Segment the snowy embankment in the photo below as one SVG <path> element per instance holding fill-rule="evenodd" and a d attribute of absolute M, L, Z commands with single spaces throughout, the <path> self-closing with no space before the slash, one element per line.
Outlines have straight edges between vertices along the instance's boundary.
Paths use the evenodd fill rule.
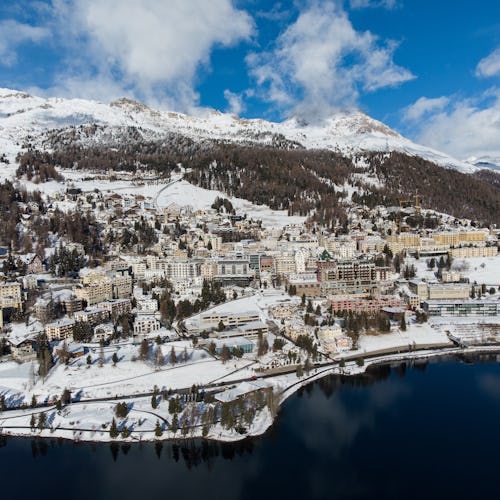
<path fill-rule="evenodd" d="M 206 352 L 191 348 L 188 342 L 181 341 L 162 346 L 165 357 L 173 345 L 179 359 L 183 359 L 187 351 L 187 361 L 155 369 L 151 362 L 133 361 L 136 352 L 132 345 L 106 349 L 104 366 L 98 367 L 99 352 L 92 353 L 90 366 L 83 358 L 72 361 L 69 366 L 56 365 L 46 380 L 29 381 L 33 373 L 29 364 L 19 365 L 10 362 L 0 364 L 0 393 L 6 396 L 7 405 L 29 404 L 34 394 L 38 403 L 60 396 L 65 388 L 71 389 L 73 398 L 81 400 L 65 406 L 59 411 L 53 406 L 0 412 L 0 429 L 5 435 L 55 437 L 75 440 L 98 441 L 103 442 L 117 440 L 130 442 L 198 437 L 224 441 L 234 441 L 263 434 L 274 422 L 273 414 L 267 406 L 258 407 L 252 420 L 241 433 L 218 422 L 213 424 L 203 434 L 202 416 L 211 403 L 186 401 L 184 411 L 188 408 L 194 424 L 183 431 L 180 426 L 176 431 L 169 405 L 169 397 L 157 397 L 157 406 L 153 407 L 151 393 L 155 384 L 161 392 L 172 389 L 174 397 L 182 396 L 193 383 L 202 386 L 221 384 L 220 391 L 236 388 L 240 380 L 254 380 L 259 361 L 249 357 L 224 363 L 209 356 Z M 365 335 L 360 338 L 360 349 L 345 354 L 347 360 L 344 367 L 332 363 L 314 369 L 299 379 L 294 372 L 264 379 L 272 387 L 278 403 L 282 403 L 302 387 L 322 377 L 332 374 L 356 375 L 363 372 L 371 365 L 464 352 L 500 351 L 500 347 L 489 346 L 461 349 L 451 346 L 445 333 L 445 328 L 438 325 L 409 325 L 407 332 L 396 331 L 385 335 Z M 115 417 L 119 433 L 124 427 L 131 435 L 110 437 L 110 425 Z M 118 402 L 126 402 L 128 409 L 127 417 L 117 418 L 115 410 Z M 114 351 L 120 353 L 120 360 L 114 367 L 110 359 Z M 355 357 L 364 357 L 363 367 L 353 361 Z M 40 413 L 45 413 L 43 425 L 39 425 Z M 180 413 L 179 418 L 181 422 L 188 414 Z M 242 306 L 250 305 L 242 299 Z"/>

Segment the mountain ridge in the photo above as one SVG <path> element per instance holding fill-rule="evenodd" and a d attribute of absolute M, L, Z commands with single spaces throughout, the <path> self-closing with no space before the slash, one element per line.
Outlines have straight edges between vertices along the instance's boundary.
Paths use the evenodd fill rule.
<path fill-rule="evenodd" d="M 176 112 L 156 110 L 145 104 L 129 98 L 121 98 L 106 104 L 96 101 L 81 99 L 47 98 L 33 96 L 25 92 L 8 89 L 0 89 L 0 146 L 14 158 L 20 150 L 19 145 L 25 143 L 27 137 L 43 136 L 47 131 L 96 124 L 118 132 L 122 127 L 136 127 L 141 130 L 144 140 L 158 140 L 164 135 L 175 133 L 197 140 L 218 140 L 272 145 L 276 137 L 282 137 L 286 140 L 307 149 L 324 149 L 336 152 L 352 158 L 361 153 L 395 151 L 423 158 L 444 167 L 453 168 L 466 173 L 472 173 L 478 168 L 467 162 L 463 162 L 439 151 L 417 144 L 402 136 L 381 122 L 370 117 L 361 111 L 339 112 L 319 124 L 304 124 L 294 117 L 279 123 L 258 119 L 241 118 L 214 110 L 208 110 L 199 116 L 192 116 Z"/>

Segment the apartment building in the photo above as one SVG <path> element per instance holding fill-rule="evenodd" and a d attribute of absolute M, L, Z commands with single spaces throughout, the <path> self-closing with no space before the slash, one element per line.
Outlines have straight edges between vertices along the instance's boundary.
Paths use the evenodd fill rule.
<path fill-rule="evenodd" d="M 56 321 L 45 326 L 45 332 L 47 336 L 50 341 L 59 340 L 65 340 L 69 338 L 72 338 L 74 330 L 75 324 L 75 319 L 61 319 Z"/>
<path fill-rule="evenodd" d="M 21 309 L 22 307 L 21 287 L 20 283 L 14 282 L 7 282 L 0 284 L 0 308 L 10 308 Z"/>

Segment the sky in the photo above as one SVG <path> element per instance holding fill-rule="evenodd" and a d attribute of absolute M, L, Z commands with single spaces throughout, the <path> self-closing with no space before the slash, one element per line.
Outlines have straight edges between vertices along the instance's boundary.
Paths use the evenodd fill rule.
<path fill-rule="evenodd" d="M 320 121 L 338 111 L 359 109 L 414 140 L 462 159 L 485 155 L 500 157 L 500 0 L 280 0 L 0 0 L 0 87 L 24 90 L 40 96 L 88 98 L 109 102 L 125 95 L 159 108 L 196 114 L 209 107 L 247 117 L 279 121 L 295 116 L 306 122 Z"/>

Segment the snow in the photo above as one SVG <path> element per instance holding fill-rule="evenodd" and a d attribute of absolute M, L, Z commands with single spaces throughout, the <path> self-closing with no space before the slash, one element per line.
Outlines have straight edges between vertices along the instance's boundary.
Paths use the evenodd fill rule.
<path fill-rule="evenodd" d="M 437 346 L 445 344 L 452 345 L 444 331 L 438 328 L 433 328 L 432 325 L 428 324 L 410 324 L 405 332 L 395 329 L 391 333 L 375 335 L 362 335 L 359 340 L 359 349 L 356 351 L 348 351 L 348 355 L 377 353 L 376 352 L 398 348 L 403 348 L 407 349 L 409 345 L 422 346 Z"/>
<path fill-rule="evenodd" d="M 258 290 L 254 295 L 245 297 L 218 305 L 197 315 L 192 316 L 184 321 L 187 326 L 196 324 L 201 320 L 202 316 L 208 313 L 229 314 L 235 315 L 250 312 L 259 312 L 261 320 L 265 322 L 269 318 L 268 311 L 269 308 L 280 304 L 294 302 L 299 303 L 300 299 L 297 297 L 292 298 L 288 294 L 281 290 L 274 290 Z"/>
<path fill-rule="evenodd" d="M 264 205 L 256 205 L 240 198 L 230 197 L 219 191 L 208 190 L 195 186 L 184 180 L 181 181 L 169 184 L 167 187 L 162 189 L 157 199 L 157 204 L 160 209 L 174 203 L 182 207 L 189 206 L 196 210 L 204 210 L 209 209 L 217 197 L 228 198 L 239 215 L 247 215 L 247 217 L 257 220 L 262 220 L 263 226 L 271 228 L 281 228 L 289 224 L 303 224 L 307 217 L 289 216 L 286 210 L 281 211 L 273 210 Z"/>
<path fill-rule="evenodd" d="M 500 286 L 500 255 L 495 257 L 474 258 L 462 259 L 455 259 L 452 265 L 452 270 L 466 268 L 459 272 L 469 279 L 471 283 L 477 282 L 479 285 L 483 284 Z"/>
<path fill-rule="evenodd" d="M 468 278 L 471 284 L 475 282 L 479 285 L 483 284 L 495 286 L 500 286 L 500 255 L 492 257 L 457 258 L 453 260 L 451 271 L 456 271 Z M 415 265 L 418 277 L 427 279 L 429 281 L 437 281 L 436 273 L 437 267 L 430 271 L 427 267 L 427 258 L 421 258 L 419 259 L 408 259 L 408 263 Z"/>
<path fill-rule="evenodd" d="M 116 101 L 110 105 L 90 100 L 49 98 L 45 99 L 3 88 L 0 97 L 0 144 L 10 160 L 14 160 L 28 135 L 32 136 L 30 142 L 38 142 L 43 145 L 42 132 L 52 129 L 58 129 L 95 123 L 107 127 L 106 132 L 97 131 L 95 136 L 87 137 L 87 141 L 119 139 L 119 127 L 137 127 L 145 139 L 157 140 L 171 133 L 182 134 L 195 140 L 206 139 L 216 139 L 237 142 L 252 142 L 262 144 L 271 144 L 275 136 L 279 134 L 310 149 L 321 148 L 337 151 L 352 157 L 361 152 L 395 150 L 422 157 L 445 167 L 452 167 L 469 173 L 478 169 L 470 163 L 459 161 L 443 153 L 411 142 L 379 122 L 358 111 L 348 113 L 340 111 L 319 124 L 305 124 L 294 119 L 279 123 L 268 122 L 260 119 L 241 119 L 232 115 L 215 112 L 203 113 L 195 117 L 164 111 L 156 111 L 142 104 L 129 100 Z"/>

